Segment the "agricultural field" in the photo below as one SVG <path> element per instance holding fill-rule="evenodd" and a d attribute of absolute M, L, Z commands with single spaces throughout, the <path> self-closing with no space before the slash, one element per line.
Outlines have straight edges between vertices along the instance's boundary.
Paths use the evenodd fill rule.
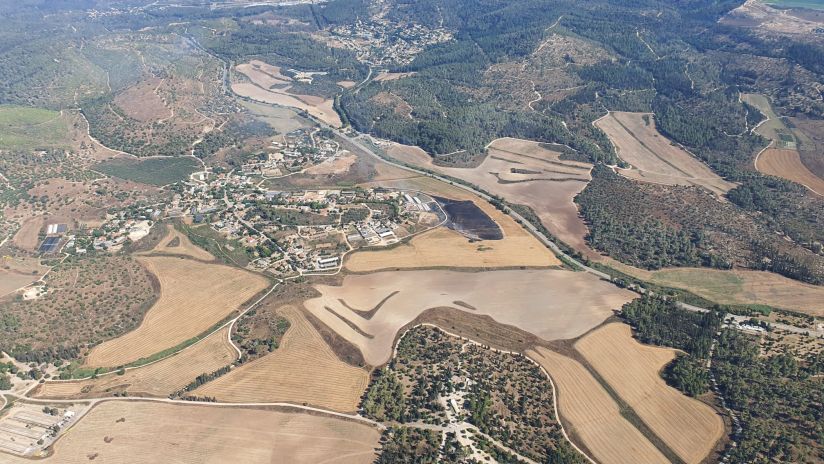
<path fill-rule="evenodd" d="M 0 149 L 15 150 L 38 149 L 59 148 L 68 146 L 70 142 L 70 136 L 67 118 L 63 116 L 62 112 L 45 109 L 18 106 L 0 105 Z"/>
<path fill-rule="evenodd" d="M 658 285 L 686 290 L 709 300 L 722 304 L 761 304 L 796 311 L 815 316 L 824 315 L 824 287 L 803 283 L 771 272 L 740 269 L 724 270 L 693 268 L 667 268 L 655 271 L 648 271 L 625 265 L 614 260 L 606 259 L 603 262 L 621 272 L 642 280 Z"/>
<path fill-rule="evenodd" d="M 768 148 L 761 153 L 755 161 L 755 165 L 756 169 L 765 174 L 771 175 L 784 178 L 802 185 L 819 195 L 824 196 L 824 180 L 813 173 L 804 165 L 797 150 L 779 149 Z"/>
<path fill-rule="evenodd" d="M 525 353 L 537 362 L 549 373 L 557 390 L 559 412 L 563 422 L 576 442 L 582 444 L 597 461 L 604 464 L 621 464 L 630 461 L 636 463 L 656 464 L 668 461 L 666 457 L 640 432 L 624 417 L 618 405 L 596 378 L 579 362 L 543 347 L 538 347 Z"/>
<path fill-rule="evenodd" d="M 720 416 L 709 406 L 686 396 L 666 384 L 659 372 L 677 356 L 674 350 L 642 345 L 633 339 L 630 325 L 615 323 L 598 328 L 575 343 L 575 348 L 622 399 L 631 407 L 644 423 L 686 463 L 699 464 L 715 448 L 716 444 L 725 434 L 724 424 Z"/>
<path fill-rule="evenodd" d="M 110 463 L 151 462 L 222 462 L 237 461 L 250 464 L 268 464 L 274 462 L 304 463 L 335 462 L 343 464 L 370 464 L 376 459 L 375 451 L 379 443 L 380 432 L 372 427 L 338 418 L 287 411 L 224 407 L 199 404 L 182 405 L 140 401 L 107 401 L 96 406 L 53 446 L 53 455 L 41 461 L 45 463 L 85 464 L 93 460 Z M 4 456 L 4 462 L 11 464 L 30 463 L 28 459 Z"/>
<path fill-rule="evenodd" d="M 340 118 L 333 108 L 333 99 L 290 92 L 290 88 L 295 84 L 291 78 L 282 74 L 279 67 L 269 65 L 258 60 L 253 60 L 248 63 L 238 65 L 233 69 L 247 78 L 249 82 L 236 82 L 232 84 L 232 91 L 238 95 L 256 101 L 296 108 L 304 111 L 326 123 L 334 127 L 343 126 Z"/>
<path fill-rule="evenodd" d="M 392 144 L 386 149 L 388 155 L 401 161 L 436 171 L 471 183 L 514 204 L 523 204 L 533 209 L 545 227 L 563 242 L 582 252 L 589 250 L 584 239 L 588 229 L 580 218 L 573 198 L 588 185 L 592 164 L 562 159 L 561 153 L 544 144 L 520 139 L 502 138 L 492 141 L 487 148 L 487 155 L 479 166 L 471 168 L 450 168 L 436 165 L 426 153 L 415 147 Z M 550 197 L 555 201 L 545 201 Z"/>
<path fill-rule="evenodd" d="M 720 196 L 733 188 L 735 184 L 724 180 L 684 149 L 663 136 L 656 127 L 653 115 L 644 113 L 611 112 L 594 123 L 607 134 L 621 159 L 631 166 L 626 169 L 619 168 L 617 172 L 631 179 L 667 185 L 693 185 L 702 187 Z"/>
<path fill-rule="evenodd" d="M 782 135 L 790 137 L 790 141 L 794 143 L 794 138 L 790 130 L 780 117 L 774 111 L 772 105 L 766 96 L 758 94 L 741 93 L 741 99 L 742 101 L 756 108 L 764 117 L 757 126 L 753 128 L 756 133 L 778 144 L 778 148 L 789 148 L 785 142 L 782 146 Z"/>
<path fill-rule="evenodd" d="M 172 257 L 146 257 L 137 258 L 158 279 L 160 286 L 160 297 L 148 312 L 138 328 L 120 337 L 105 342 L 93 348 L 86 360 L 86 365 L 93 367 L 114 367 L 127 364 L 172 348 L 202 333 L 224 319 L 240 310 L 242 305 L 267 286 L 267 280 L 261 276 L 219 264 L 208 264 L 197 261 Z"/>
<path fill-rule="evenodd" d="M 480 272 L 462 272 L 446 270 L 423 270 L 419 271 L 395 271 L 346 276 L 340 286 L 315 285 L 322 296 L 303 302 L 310 312 L 338 334 L 359 348 L 368 364 L 378 366 L 388 361 L 394 339 L 401 328 L 428 308 L 449 307 L 490 316 L 500 323 L 517 326 L 546 340 L 573 338 L 581 335 L 611 315 L 613 310 L 634 298 L 634 294 L 601 281 L 591 275 L 562 270 L 507 270 Z"/>
<path fill-rule="evenodd" d="M 58 358 L 71 359 L 78 357 L 82 348 L 88 344 L 119 336 L 137 326 L 154 301 L 158 289 L 151 274 L 135 260 L 127 256 L 103 256 L 69 259 L 53 268 L 43 280 L 41 295 L 32 299 L 24 299 L 9 295 L 0 300 L 0 311 L 3 315 L 4 324 L 0 324 L 0 350 L 8 352 L 21 361 L 35 360 L 50 361 Z"/>
<path fill-rule="evenodd" d="M 192 157 L 179 157 L 175 158 L 157 158 L 142 160 L 141 161 L 122 158 L 108 160 L 94 166 L 95 170 L 114 177 L 150 185 L 161 186 L 170 184 L 180 181 L 188 180 L 190 175 L 201 168 L 200 162 Z"/>
<path fill-rule="evenodd" d="M 369 376 L 365 369 L 351 366 L 340 360 L 308 320 L 301 310 L 293 306 L 285 306 L 277 309 L 279 315 L 289 320 L 291 324 L 278 346 L 270 353 L 234 369 L 229 373 L 193 391 L 194 396 L 215 398 L 221 402 L 284 402 L 309 405 L 344 412 L 356 411 L 361 396 L 366 388 Z"/>
<path fill-rule="evenodd" d="M 37 398 L 68 399 L 95 398 L 116 395 L 166 397 L 180 391 L 201 374 L 209 374 L 234 362 L 237 357 L 237 351 L 229 342 L 227 327 L 208 336 L 198 343 L 183 350 L 166 359 L 144 366 L 128 369 L 123 374 L 113 372 L 85 380 L 49 381 L 40 385 L 31 395 Z"/>
<path fill-rule="evenodd" d="M 207 251 L 193 244 L 188 237 L 188 236 L 181 232 L 170 223 L 165 226 L 165 235 L 148 254 L 163 255 L 169 254 L 174 255 L 181 255 L 201 261 L 214 261 L 215 257 Z"/>

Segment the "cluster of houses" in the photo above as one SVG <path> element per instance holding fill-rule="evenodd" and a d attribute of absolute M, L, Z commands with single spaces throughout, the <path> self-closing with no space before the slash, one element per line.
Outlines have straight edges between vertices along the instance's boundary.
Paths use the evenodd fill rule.
<path fill-rule="evenodd" d="M 339 144 L 333 140 L 329 132 L 317 129 L 307 129 L 301 128 L 283 135 L 280 140 L 273 140 L 268 150 L 257 158 L 244 163 L 241 168 L 241 172 L 245 175 L 261 175 L 267 177 L 277 177 L 291 174 L 344 154 L 340 149 Z"/>

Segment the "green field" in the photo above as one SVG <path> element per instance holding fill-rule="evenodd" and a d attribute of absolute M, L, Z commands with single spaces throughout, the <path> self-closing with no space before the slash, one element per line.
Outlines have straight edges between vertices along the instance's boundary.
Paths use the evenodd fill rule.
<path fill-rule="evenodd" d="M 177 158 L 156 158 L 137 161 L 120 159 L 105 161 L 95 166 L 95 170 L 111 176 L 152 185 L 161 186 L 188 179 L 189 175 L 198 170 L 200 165 L 196 160 L 190 157 L 181 157 Z"/>
<path fill-rule="evenodd" d="M 802 8 L 817 9 L 824 10 L 824 0 L 765 0 L 765 3 L 778 7 L 785 8 Z"/>
<path fill-rule="evenodd" d="M 62 118 L 59 112 L 45 109 L 17 106 L 0 105 L 0 149 L 26 149 L 62 147 L 68 144 L 68 127 L 64 118 Z"/>

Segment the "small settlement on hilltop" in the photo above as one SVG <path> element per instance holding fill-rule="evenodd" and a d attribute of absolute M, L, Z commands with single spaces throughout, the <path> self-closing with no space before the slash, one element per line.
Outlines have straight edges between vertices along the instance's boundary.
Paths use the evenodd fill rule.
<path fill-rule="evenodd" d="M 89 252 L 115 252 L 147 235 L 153 223 L 164 218 L 179 220 L 191 231 L 212 241 L 217 247 L 243 256 L 243 263 L 248 269 L 283 277 L 317 273 L 336 272 L 342 265 L 345 254 L 357 248 L 389 246 L 406 237 L 427 230 L 444 222 L 447 215 L 433 198 L 418 192 L 375 188 L 295 190 L 273 190 L 265 187 L 266 180 L 287 176 L 352 156 L 348 151 L 342 149 L 329 132 L 313 128 L 304 128 L 287 133 L 272 141 L 269 149 L 234 170 L 217 172 L 199 172 L 192 175 L 191 180 L 173 186 L 175 193 L 167 204 L 145 205 L 111 213 L 103 224 L 92 230 L 65 238 L 57 250 L 70 254 L 85 254 Z"/>

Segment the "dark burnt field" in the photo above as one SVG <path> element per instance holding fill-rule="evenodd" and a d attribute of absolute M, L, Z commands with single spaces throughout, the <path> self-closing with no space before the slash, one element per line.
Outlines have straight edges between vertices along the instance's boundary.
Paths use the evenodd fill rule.
<path fill-rule="evenodd" d="M 474 203 L 468 200 L 462 201 L 455 200 L 439 197 L 433 197 L 439 204 L 447 214 L 448 218 L 446 225 L 450 228 L 472 239 L 481 240 L 500 240 L 504 237 L 499 226 Z"/>

